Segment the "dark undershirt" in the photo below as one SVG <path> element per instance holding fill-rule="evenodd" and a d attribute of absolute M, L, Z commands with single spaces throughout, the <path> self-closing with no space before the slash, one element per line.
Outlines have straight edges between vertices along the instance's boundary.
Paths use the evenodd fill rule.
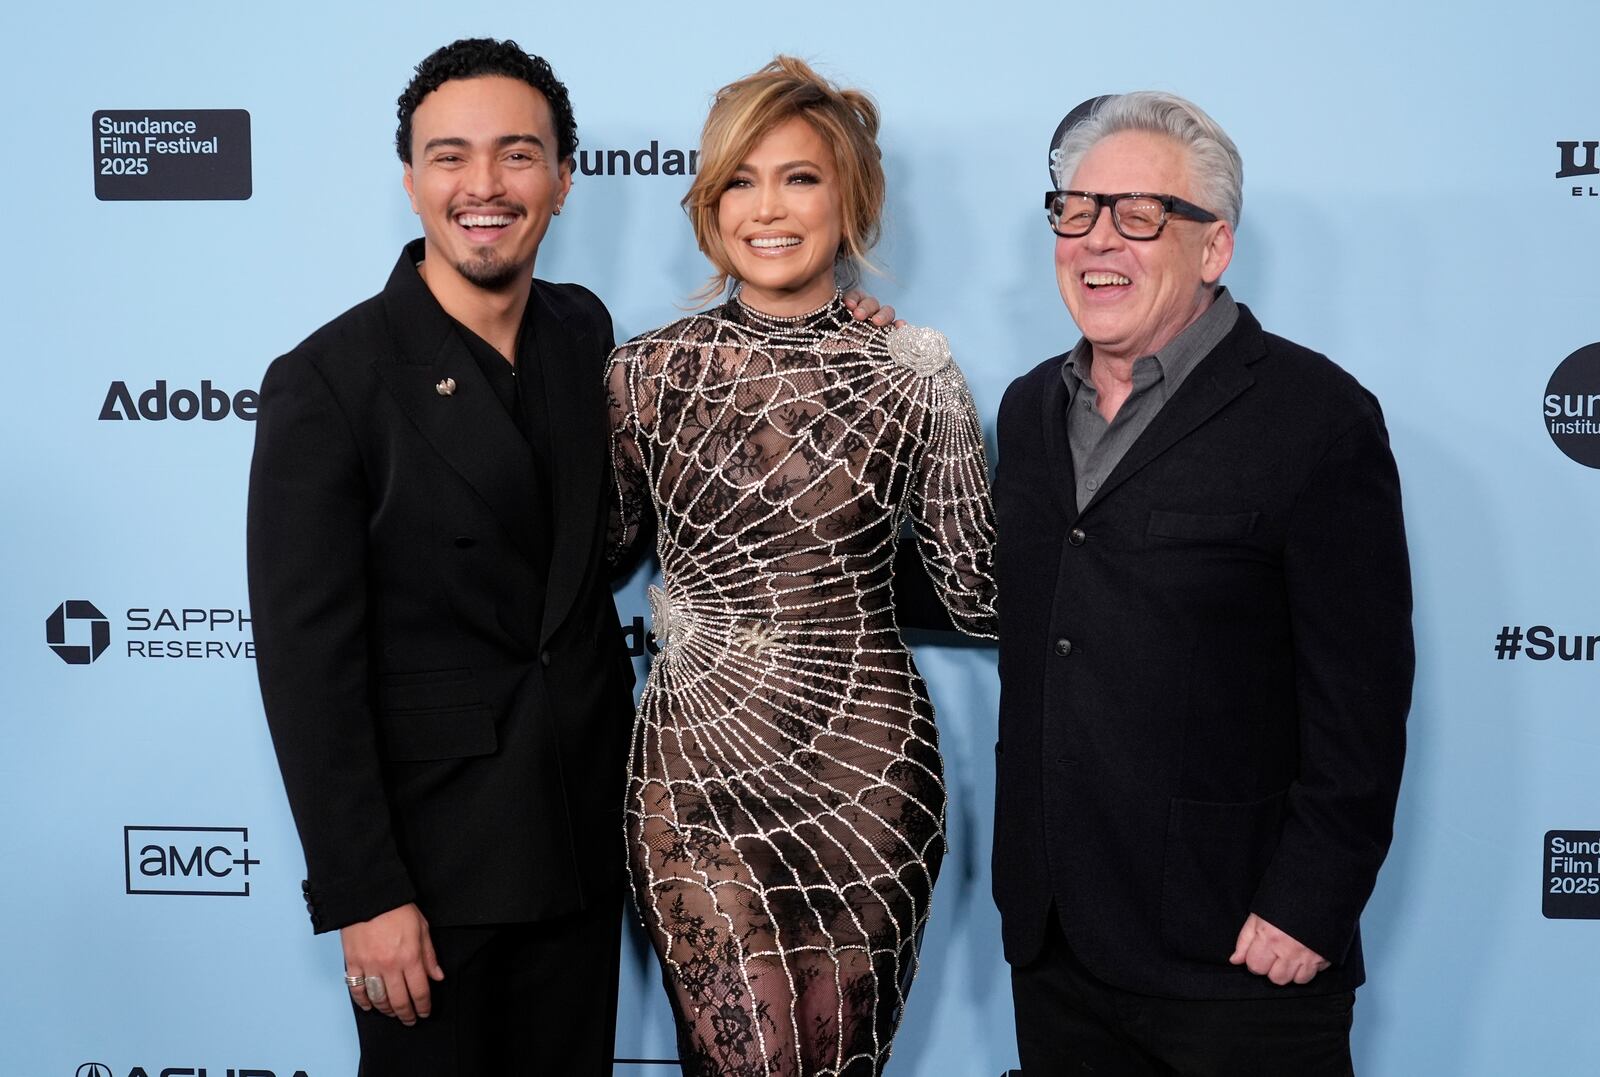
<path fill-rule="evenodd" d="M 533 501 L 536 522 L 533 540 L 537 570 L 541 578 L 548 575 L 554 528 L 550 494 L 551 447 L 547 404 L 541 360 L 534 342 L 536 334 L 526 313 L 517 335 L 515 366 L 479 336 L 457 322 L 457 327 L 462 339 L 500 402 L 530 448 L 534 461 L 535 481 L 529 495 Z"/>

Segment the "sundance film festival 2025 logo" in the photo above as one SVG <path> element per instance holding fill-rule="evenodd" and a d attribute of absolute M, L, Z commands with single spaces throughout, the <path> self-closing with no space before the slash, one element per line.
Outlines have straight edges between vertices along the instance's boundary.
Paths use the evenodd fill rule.
<path fill-rule="evenodd" d="M 250 868 L 261 862 L 250 855 L 248 828 L 235 827 L 125 826 L 125 886 L 127 895 L 165 895 L 250 897 Z"/>
<path fill-rule="evenodd" d="M 74 1077 L 281 1077 L 309 1077 L 305 1069 L 283 1070 L 275 1071 L 267 1068 L 235 1067 L 231 1066 L 224 1069 L 202 1066 L 150 1066 L 135 1065 L 125 1071 L 116 1069 L 103 1062 L 85 1062 L 77 1068 Z"/>
<path fill-rule="evenodd" d="M 1596 158 L 1600 150 L 1600 140 L 1572 141 L 1558 141 L 1556 146 L 1560 156 L 1560 166 L 1555 174 L 1557 179 L 1570 179 L 1576 177 L 1600 177 L 1600 158 Z M 1592 179 L 1589 183 L 1571 185 L 1570 192 L 1572 197 L 1600 197 L 1600 187 Z"/>
<path fill-rule="evenodd" d="M 197 389 L 181 388 L 170 390 L 166 379 L 158 379 L 149 388 L 131 387 L 124 381 L 118 380 L 111 383 L 104 398 L 98 417 L 100 421 L 162 421 L 170 419 L 186 422 L 197 418 L 207 422 L 215 422 L 232 418 L 253 422 L 257 417 L 259 394 L 255 389 L 244 389 L 232 393 L 216 387 L 210 380 L 202 380 Z"/>
<path fill-rule="evenodd" d="M 99 200 L 243 200 L 252 197 L 250 114 L 242 109 L 189 109 L 185 110 L 99 110 L 91 116 L 95 193 Z"/>
<path fill-rule="evenodd" d="M 251 632 L 252 617 L 241 607 L 173 607 L 139 606 L 124 610 L 119 629 L 123 643 L 120 653 L 123 657 L 145 659 L 213 660 L 255 659 L 255 647 Z M 63 601 L 45 620 L 45 634 L 47 646 L 68 665 L 87 665 L 101 658 L 111 646 L 113 635 L 110 620 L 95 603 L 80 599 Z"/>
<path fill-rule="evenodd" d="M 1547 918 L 1600 919 L 1600 830 L 1551 830 L 1544 837 L 1544 854 L 1543 915 Z"/>
<path fill-rule="evenodd" d="M 1600 468 L 1600 342 L 1581 347 L 1563 360 L 1549 379 L 1543 401 L 1543 412 L 1547 430 L 1556 446 L 1569 458 L 1590 468 Z"/>

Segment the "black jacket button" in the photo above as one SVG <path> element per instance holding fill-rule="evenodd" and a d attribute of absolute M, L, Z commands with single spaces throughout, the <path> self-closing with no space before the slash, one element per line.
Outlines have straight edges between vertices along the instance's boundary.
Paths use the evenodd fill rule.
<path fill-rule="evenodd" d="M 1071 641 L 1062 637 L 1056 641 L 1054 649 L 1056 654 L 1060 656 L 1069 656 L 1073 650 L 1073 645 Z"/>
<path fill-rule="evenodd" d="M 542 666 L 547 667 L 551 664 L 551 656 L 548 650 L 540 651 L 539 659 Z"/>
<path fill-rule="evenodd" d="M 1073 528 L 1067 536 L 1069 544 L 1075 547 L 1083 545 L 1086 540 L 1086 533 L 1080 528 Z"/>

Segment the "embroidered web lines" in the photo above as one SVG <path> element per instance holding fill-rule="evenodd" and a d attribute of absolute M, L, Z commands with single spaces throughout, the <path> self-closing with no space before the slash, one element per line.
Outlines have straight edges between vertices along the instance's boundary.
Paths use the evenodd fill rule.
<path fill-rule="evenodd" d="M 608 374 L 617 487 L 611 540 L 624 546 L 653 513 L 664 584 L 650 593 L 652 620 L 662 648 L 644 688 L 631 750 L 627 813 L 631 879 L 638 905 L 659 953 L 678 1022 L 684 1071 L 722 1076 L 880 1073 L 916 967 L 918 940 L 943 852 L 944 785 L 932 710 L 895 625 L 890 571 L 903 522 L 910 522 L 932 581 L 955 623 L 970 633 L 993 634 L 992 523 L 982 436 L 967 388 L 941 335 L 929 330 L 885 330 L 853 322 L 837 297 L 825 309 L 797 319 L 771 318 L 734 301 L 640 337 L 617 351 Z"/>

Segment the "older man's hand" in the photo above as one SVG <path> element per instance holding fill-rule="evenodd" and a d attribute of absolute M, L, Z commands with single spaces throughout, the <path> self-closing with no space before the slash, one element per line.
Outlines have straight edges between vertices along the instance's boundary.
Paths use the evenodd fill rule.
<path fill-rule="evenodd" d="M 1239 933 L 1234 953 L 1228 958 L 1232 965 L 1244 964 L 1253 974 L 1266 976 L 1272 983 L 1280 986 L 1309 983 L 1317 974 L 1330 966 L 1330 962 L 1272 924 L 1251 913 Z"/>
<path fill-rule="evenodd" d="M 904 325 L 903 321 L 896 321 L 894 308 L 886 304 L 881 305 L 875 297 L 858 289 L 853 289 L 844 295 L 844 303 L 854 319 L 860 321 L 869 321 L 878 326 L 886 326 L 892 323 Z"/>

